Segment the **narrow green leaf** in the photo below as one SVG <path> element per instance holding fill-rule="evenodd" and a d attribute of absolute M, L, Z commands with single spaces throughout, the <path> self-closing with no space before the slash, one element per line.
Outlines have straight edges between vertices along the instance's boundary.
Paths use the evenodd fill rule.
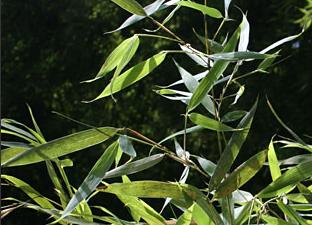
<path fill-rule="evenodd" d="M 100 95 L 90 102 L 97 100 L 101 98 L 109 96 L 112 94 L 116 93 L 133 84 L 140 80 L 149 74 L 158 66 L 162 63 L 166 56 L 166 52 L 161 52 L 148 59 L 147 60 L 140 63 L 129 69 L 123 73 L 115 79 L 113 86 L 111 90 L 111 84 L 108 85 Z"/>
<path fill-rule="evenodd" d="M 77 191 L 68 204 L 62 215 L 62 219 L 68 215 L 75 209 L 78 204 L 93 192 L 104 177 L 106 172 L 108 171 L 114 161 L 118 148 L 118 142 L 116 141 L 108 147 L 102 155 L 98 160 L 80 186 Z"/>
<path fill-rule="evenodd" d="M 2 174 L 0 178 L 8 181 L 14 185 L 16 187 L 20 189 L 26 194 L 35 202 L 40 206 L 43 208 L 49 209 L 53 209 L 55 208 L 50 202 L 47 198 L 42 195 L 37 191 L 33 188 L 27 183 L 15 177 L 7 175 Z"/>
<path fill-rule="evenodd" d="M 209 184 L 209 188 L 210 190 L 214 190 L 219 184 L 231 167 L 239 152 L 242 146 L 246 139 L 249 132 L 257 106 L 257 100 L 251 109 L 243 118 L 240 122 L 237 128 L 243 130 L 234 132 L 226 147 L 221 156 L 216 169 L 211 179 Z"/>
<path fill-rule="evenodd" d="M 238 110 L 236 111 L 229 112 L 224 115 L 221 120 L 221 122 L 232 122 L 237 120 L 241 118 L 246 115 L 247 112 L 246 111 Z"/>
<path fill-rule="evenodd" d="M 165 154 L 157 154 L 142 159 L 125 164 L 122 165 L 114 169 L 107 172 L 103 178 L 106 179 L 115 177 L 119 177 L 125 175 L 133 174 L 144 170 L 149 168 L 157 164 L 163 159 L 164 155 Z"/>
<path fill-rule="evenodd" d="M 228 195 L 220 199 L 219 198 L 219 202 L 221 207 L 223 222 L 224 220 L 225 224 L 233 224 L 234 220 L 234 203 L 232 199 L 232 194 L 228 194 Z"/>
<path fill-rule="evenodd" d="M 147 15 L 144 9 L 137 1 L 133 0 L 110 0 L 112 1 L 116 4 L 118 5 L 125 10 L 133 14 L 135 14 L 141 16 L 147 16 Z"/>
<path fill-rule="evenodd" d="M 199 83 L 194 76 L 187 71 L 182 67 L 175 61 L 174 61 L 176 66 L 178 69 L 184 83 L 187 89 L 192 93 L 195 91 L 199 84 Z M 215 115 L 215 109 L 213 101 L 207 96 L 205 96 L 201 102 L 204 107 L 213 115 Z"/>
<path fill-rule="evenodd" d="M 273 143 L 273 140 L 271 140 L 271 141 L 268 148 L 268 160 L 271 176 L 273 181 L 277 179 L 280 175 L 281 177 L 281 171 L 279 167 L 279 163 L 276 155 Z"/>
<path fill-rule="evenodd" d="M 19 155 L 29 150 L 31 148 L 17 147 L 12 147 L 8 148 L 1 150 L 1 165 L 2 165 L 6 162 L 15 157 L 18 155 Z"/>
<path fill-rule="evenodd" d="M 26 131 L 11 124 L 12 123 L 13 123 L 26 127 L 25 125 L 18 122 L 14 120 L 8 119 L 1 119 L 1 127 L 3 127 L 14 132 L 15 133 L 20 134 L 33 140 L 36 141 L 36 138 L 30 133 Z"/>
<path fill-rule="evenodd" d="M 300 183 L 298 184 L 297 185 L 297 186 L 300 192 L 301 192 L 308 203 L 312 204 L 312 191 L 310 190 L 304 185 Z"/>
<path fill-rule="evenodd" d="M 192 217 L 194 221 L 195 221 L 197 225 L 214 225 L 214 224 L 210 218 L 200 206 L 196 203 L 195 204 L 193 209 L 193 213 L 192 216 L 194 217 Z"/>
<path fill-rule="evenodd" d="M 178 219 L 176 222 L 176 225 L 190 225 L 192 221 L 193 207 L 194 209 L 195 204 L 191 205 L 188 209 L 187 208 L 184 212 Z"/>
<path fill-rule="evenodd" d="M 298 155 L 279 161 L 280 165 L 290 165 L 299 164 L 305 162 L 312 161 L 312 155 L 310 154 L 300 154 L 302 155 Z"/>
<path fill-rule="evenodd" d="M 45 160 L 52 159 L 72 153 L 92 146 L 100 143 L 105 141 L 111 137 L 114 136 L 117 130 L 116 128 L 106 127 L 101 127 L 103 128 L 91 129 L 79 132 L 60 138 L 56 139 L 45 144 L 35 147 L 16 155 L 15 157 L 11 157 L 9 160 L 4 162 L 1 166 L 17 166 L 30 164 L 40 162 Z"/>
<path fill-rule="evenodd" d="M 107 58 L 95 78 L 90 80 L 84 81 L 84 82 L 88 83 L 94 81 L 103 77 L 108 73 L 114 69 L 120 64 L 121 64 L 122 59 L 125 54 L 127 55 L 128 59 L 125 64 L 127 64 L 134 55 L 139 45 L 139 40 L 138 36 L 134 36 L 129 38 L 120 43 Z M 127 51 L 130 47 L 132 51 Z"/>
<path fill-rule="evenodd" d="M 189 1 L 181 1 L 177 3 L 178 5 L 194 9 L 202 12 L 202 13 L 214 18 L 223 18 L 223 17 L 220 11 L 214 8 L 210 7 L 204 5 Z"/>
<path fill-rule="evenodd" d="M 264 71 L 272 65 L 276 58 L 279 54 L 279 51 L 278 51 L 271 55 L 273 57 L 266 58 L 261 62 L 257 68 L 257 70 L 261 70 Z"/>
<path fill-rule="evenodd" d="M 205 128 L 208 129 L 216 131 L 225 131 L 223 132 L 230 131 L 237 131 L 237 129 L 234 129 L 216 120 L 209 118 L 197 113 L 191 113 L 189 116 L 189 117 L 192 122 Z"/>
<path fill-rule="evenodd" d="M 266 159 L 267 151 L 268 150 L 265 150 L 258 153 L 249 159 L 232 172 L 229 176 L 225 178 L 223 182 L 219 185 L 217 189 L 214 197 L 217 198 L 221 198 L 226 196 L 236 190 L 252 178 L 262 167 Z"/>
<path fill-rule="evenodd" d="M 240 52 L 232 52 L 218 53 L 211 55 L 209 55 L 209 57 L 215 60 L 216 60 L 235 61 L 245 60 L 252 59 L 263 59 L 275 57 L 274 55 L 264 54 L 263 54 L 256 52 L 247 51 L 244 51 Z"/>
<path fill-rule="evenodd" d="M 177 136 L 184 135 L 185 132 L 187 134 L 202 130 L 203 129 L 204 129 L 203 127 L 199 126 L 194 126 L 189 128 L 188 128 L 184 130 L 179 131 L 170 135 L 159 142 L 159 144 L 160 144 Z"/>
<path fill-rule="evenodd" d="M 290 185 L 294 185 L 308 178 L 312 178 L 312 163 L 309 161 L 300 164 L 288 170 L 262 190 L 262 191 L 257 194 L 258 197 L 263 198 L 268 198 L 276 196 L 280 194 L 280 190 Z"/>
<path fill-rule="evenodd" d="M 188 110 L 189 112 L 196 108 L 200 103 L 202 100 L 212 88 L 218 79 L 226 69 L 230 62 L 229 61 L 221 60 L 216 61 L 213 66 L 207 75 L 202 80 L 194 92 L 188 106 Z M 240 28 L 237 28 L 237 29 L 232 36 L 224 48 L 223 52 L 231 52 L 235 50 L 238 40 L 240 33 Z"/>
<path fill-rule="evenodd" d="M 211 203 L 207 202 L 205 195 L 198 189 L 190 185 L 178 183 L 170 183 L 155 181 L 135 181 L 137 182 L 125 183 L 117 183 L 105 185 L 105 186 L 98 189 L 100 191 L 106 192 L 118 195 L 125 195 L 137 197 L 148 198 L 170 198 L 174 200 L 179 206 L 184 207 L 189 207 L 193 204 L 194 200 L 205 212 L 214 222 L 215 224 L 222 225 L 224 224 L 222 220 L 214 207 Z"/>
<path fill-rule="evenodd" d="M 135 158 L 137 154 L 136 153 L 136 152 L 131 142 L 127 136 L 128 135 L 122 135 L 119 137 L 119 141 L 120 147 L 123 153 L 124 153 L 130 156 L 130 157 Z"/>
<path fill-rule="evenodd" d="M 266 222 L 271 225 L 293 225 L 293 224 L 279 218 L 274 217 L 266 215 L 261 215 L 261 218 Z"/>
<path fill-rule="evenodd" d="M 278 207 L 282 210 L 285 215 L 290 218 L 294 221 L 295 221 L 301 225 L 308 225 L 308 223 L 291 207 L 287 205 L 286 205 L 281 201 L 277 201 L 277 203 Z"/>
<path fill-rule="evenodd" d="M 216 164 L 215 164 L 209 160 L 206 159 L 198 156 L 195 156 L 200 165 L 209 176 L 212 176 L 216 168 Z"/>
<path fill-rule="evenodd" d="M 250 216 L 251 210 L 252 210 L 251 208 L 253 205 L 253 201 L 250 201 L 245 205 L 234 209 L 234 222 L 233 224 L 237 225 L 241 225 L 245 223 Z"/>
<path fill-rule="evenodd" d="M 32 121 L 36 131 L 42 138 L 44 137 L 35 119 L 31 108 L 27 103 L 27 107 L 29 111 Z"/>

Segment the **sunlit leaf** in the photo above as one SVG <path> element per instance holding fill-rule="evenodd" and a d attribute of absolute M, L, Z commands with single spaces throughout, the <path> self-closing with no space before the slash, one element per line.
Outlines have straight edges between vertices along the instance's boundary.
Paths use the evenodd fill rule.
<path fill-rule="evenodd" d="M 147 15 L 143 7 L 135 0 L 110 0 L 112 1 L 116 4 L 118 5 L 125 10 L 133 14 L 135 14 L 141 16 L 145 16 Z"/>
<path fill-rule="evenodd" d="M 239 51 L 237 52 L 230 52 L 220 53 L 216 53 L 212 55 L 209 55 L 209 57 L 215 60 L 216 60 L 235 61 L 253 59 L 262 59 L 275 57 L 273 56 L 275 55 L 263 54 L 257 52 L 245 51 Z"/>
<path fill-rule="evenodd" d="M 225 178 L 223 182 L 218 186 L 214 197 L 217 198 L 221 198 L 226 196 L 236 190 L 250 180 L 262 167 L 266 159 L 267 154 L 267 150 L 265 150 L 258 153 L 249 159 L 232 172 L 229 176 Z"/>
<path fill-rule="evenodd" d="M 213 66 L 210 70 L 207 76 L 204 77 L 194 92 L 188 106 L 188 111 L 192 111 L 194 109 L 199 105 L 202 100 L 212 88 L 217 79 L 219 78 L 226 69 L 229 64 L 229 61 L 222 60 L 218 60 Z M 238 28 L 234 33 L 231 38 L 226 45 L 223 51 L 224 52 L 230 52 L 234 50 L 237 44 L 238 39 L 240 34 L 240 28 Z"/>
<path fill-rule="evenodd" d="M 133 35 L 135 36 L 129 38 L 125 40 L 116 47 L 110 54 L 105 61 L 100 70 L 94 79 L 88 80 L 83 82 L 91 82 L 101 78 L 114 69 L 119 65 L 120 65 L 124 55 L 126 54 L 128 59 L 124 61 L 123 65 L 126 65 L 134 55 L 139 45 L 139 39 L 137 35 Z M 130 49 L 130 51 L 126 50 Z"/>
<path fill-rule="evenodd" d="M 240 25 L 241 27 L 241 31 L 240 38 L 238 46 L 238 52 L 246 52 L 248 47 L 249 41 L 250 26 L 246 16 L 247 15 L 243 14 L 243 19 Z"/>
<path fill-rule="evenodd" d="M 123 153 L 127 154 L 132 157 L 135 158 L 136 156 L 137 155 L 135 150 L 131 142 L 127 136 L 126 135 L 122 135 L 119 137 L 119 141 L 120 147 Z"/>
<path fill-rule="evenodd" d="M 286 205 L 281 201 L 277 201 L 278 208 L 279 207 L 282 211 L 282 212 L 294 221 L 295 221 L 301 225 L 308 225 L 308 224 L 295 210 L 291 207 L 287 205 Z"/>
<path fill-rule="evenodd" d="M 140 80 L 149 74 L 158 66 L 162 63 L 166 56 L 166 52 L 161 52 L 146 60 L 134 66 L 123 73 L 115 79 L 113 87 L 109 84 L 100 95 L 90 102 L 97 100 L 101 98 L 109 96 L 112 94 L 116 93 L 133 84 Z"/>
<path fill-rule="evenodd" d="M 207 129 L 218 131 L 237 131 L 237 129 L 234 129 L 218 121 L 202 115 L 197 113 L 191 113 L 189 116 L 190 120 L 194 123 L 203 127 Z"/>
<path fill-rule="evenodd" d="M 273 140 L 271 140 L 271 141 L 268 148 L 268 160 L 271 176 L 273 181 L 277 179 L 280 175 L 281 177 L 281 171 L 279 167 L 279 163 L 276 155 L 273 143 Z"/>
<path fill-rule="evenodd" d="M 291 225 L 293 224 L 286 221 L 279 218 L 274 217 L 266 215 L 261 215 L 261 218 L 266 222 L 271 225 Z"/>
<path fill-rule="evenodd" d="M 117 129 L 109 127 L 101 127 L 103 128 L 91 129 L 79 132 L 60 138 L 54 140 L 42 145 L 35 147 L 16 155 L 12 157 L 7 161 L 3 162 L 2 166 L 14 166 L 25 165 L 40 162 L 45 160 L 52 159 L 72 153 L 95 145 L 103 142 L 115 135 Z"/>
<path fill-rule="evenodd" d="M 177 4 L 181 6 L 186 7 L 197 10 L 211 17 L 216 18 L 221 18 L 223 17 L 220 11 L 214 8 L 210 7 L 204 5 L 189 1 L 181 1 L 177 3 Z"/>
<path fill-rule="evenodd" d="M 62 215 L 62 219 L 68 215 L 74 210 L 79 203 L 91 194 L 102 180 L 114 161 L 118 148 L 118 142 L 115 142 L 109 146 L 98 160 L 80 186 L 68 204 Z"/>
<path fill-rule="evenodd" d="M 194 204 L 187 209 L 185 211 L 178 219 L 176 222 L 176 225 L 190 225 L 192 221 L 192 216 L 193 212 Z"/>
<path fill-rule="evenodd" d="M 105 173 L 104 177 L 103 178 L 105 179 L 122 176 L 122 175 L 126 175 L 136 173 L 142 171 L 151 167 L 155 165 L 161 161 L 163 159 L 164 155 L 165 154 L 157 154 L 142 159 L 125 164 L 122 165 Z"/>
<path fill-rule="evenodd" d="M 239 131 L 235 131 L 233 134 L 221 156 L 214 173 L 211 179 L 209 184 L 209 188 L 210 190 L 214 190 L 219 184 L 231 167 L 248 135 L 249 131 L 257 106 L 257 100 L 251 109 L 243 118 L 240 122 L 237 128 L 243 130 Z"/>
<path fill-rule="evenodd" d="M 268 198 L 276 196 L 282 193 L 280 190 L 290 185 L 294 185 L 301 181 L 302 181 L 308 178 L 312 177 L 312 165 L 311 161 L 309 161 L 300 164 L 288 170 L 262 190 L 262 191 L 257 194 L 258 197 L 264 198 Z"/>

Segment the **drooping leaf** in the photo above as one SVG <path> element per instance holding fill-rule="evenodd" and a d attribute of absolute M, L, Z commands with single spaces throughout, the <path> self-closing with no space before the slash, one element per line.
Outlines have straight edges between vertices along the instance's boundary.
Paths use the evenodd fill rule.
<path fill-rule="evenodd" d="M 159 144 L 160 144 L 177 136 L 184 135 L 185 132 L 187 134 L 202 130 L 203 129 L 204 129 L 203 127 L 199 126 L 194 126 L 189 128 L 188 128 L 184 130 L 182 130 L 170 135 L 159 142 Z"/>
<path fill-rule="evenodd" d="M 26 194 L 35 202 L 40 206 L 43 208 L 49 209 L 53 209 L 55 208 L 51 202 L 50 204 L 50 201 L 33 188 L 27 183 L 15 177 L 7 175 L 2 174 L 0 178 L 8 181 L 13 184 L 16 188 L 18 188 Z"/>
<path fill-rule="evenodd" d="M 244 143 L 249 132 L 257 106 L 257 100 L 251 109 L 243 118 L 240 122 L 237 128 L 243 130 L 234 132 L 226 147 L 221 156 L 214 173 L 210 180 L 209 187 L 210 190 L 214 190 L 219 184 L 231 167 L 239 152 L 243 144 Z"/>
<path fill-rule="evenodd" d="M 279 163 L 276 155 L 273 143 L 273 140 L 271 140 L 271 141 L 268 148 L 268 160 L 271 176 L 273 181 L 277 179 L 280 175 L 281 177 L 281 171 L 279 167 Z"/>
<path fill-rule="evenodd" d="M 298 155 L 279 161 L 280 165 L 290 165 L 299 164 L 305 162 L 312 161 L 312 155 L 310 154 L 300 154 L 302 155 Z"/>
<path fill-rule="evenodd" d="M 1 127 L 3 127 L 14 132 L 15 133 L 16 133 L 31 139 L 35 141 L 36 141 L 36 139 L 31 133 L 26 131 L 11 124 L 12 122 L 16 123 L 15 122 L 14 120 L 5 119 L 1 119 Z M 18 125 L 24 125 L 22 124 L 17 122 Z M 2 130 L 1 133 L 3 133 Z"/>
<path fill-rule="evenodd" d="M 102 180 L 114 161 L 118 148 L 118 143 L 116 140 L 114 143 L 109 146 L 98 160 L 80 186 L 68 204 L 62 215 L 62 219 L 63 218 L 67 216 L 75 209 L 78 204 L 91 194 Z"/>
<path fill-rule="evenodd" d="M 116 93 L 133 84 L 140 80 L 149 74 L 158 66 L 162 63 L 166 56 L 166 52 L 161 52 L 146 60 L 134 66 L 123 73 L 115 79 L 113 87 L 111 89 L 111 84 L 108 84 L 101 94 L 93 100 L 88 102 L 91 102 L 111 95 L 112 94 Z"/>
<path fill-rule="evenodd" d="M 209 176 L 212 176 L 215 170 L 216 166 L 216 164 L 215 164 L 209 160 L 198 156 L 195 156 L 200 165 Z"/>
<path fill-rule="evenodd" d="M 246 15 L 242 13 L 243 15 L 243 19 L 241 25 L 240 23 L 241 29 L 240 39 L 239 41 L 238 48 L 238 52 L 247 52 L 248 44 L 249 44 L 249 40 L 250 26 L 248 21 Z"/>
<path fill-rule="evenodd" d="M 235 93 L 235 98 L 233 102 L 230 104 L 232 105 L 236 104 L 239 99 L 243 94 L 245 90 L 245 86 L 244 85 L 240 85 L 240 86 L 236 94 Z"/>
<path fill-rule="evenodd" d="M 225 131 L 223 132 L 230 131 L 239 131 L 236 129 L 234 129 L 218 121 L 202 115 L 197 113 L 191 113 L 189 116 L 190 120 L 194 123 L 203 127 L 207 129 L 218 131 Z"/>
<path fill-rule="evenodd" d="M 231 2 L 231 0 L 224 0 L 224 4 L 225 18 L 228 19 L 229 18 L 228 13 L 229 6 Z"/>
<path fill-rule="evenodd" d="M 261 62 L 257 68 L 257 70 L 262 71 L 266 71 L 266 69 L 270 67 L 273 63 L 278 55 L 279 55 L 279 51 L 276 52 L 271 55 L 273 57 L 266 58 Z"/>
<path fill-rule="evenodd" d="M 178 219 L 176 222 L 176 225 L 190 225 L 192 221 L 193 207 L 194 209 L 195 204 L 194 204 L 187 209 L 185 211 Z"/>
<path fill-rule="evenodd" d="M 216 60 L 235 61 L 245 60 L 252 59 L 263 59 L 275 57 L 275 55 L 264 54 L 256 52 L 246 51 L 237 51 L 239 52 L 234 52 L 216 53 L 212 55 L 209 55 L 209 57 L 215 60 Z"/>
<path fill-rule="evenodd" d="M 267 154 L 267 150 L 265 150 L 258 153 L 249 159 L 232 172 L 229 176 L 225 178 L 223 182 L 218 186 L 214 197 L 217 198 L 221 198 L 226 196 L 236 190 L 252 178 L 262 167 L 266 159 Z"/>
<path fill-rule="evenodd" d="M 213 66 L 210 70 L 208 74 L 202 80 L 194 92 L 188 106 L 188 110 L 189 112 L 196 108 L 200 103 L 202 100 L 212 88 L 214 84 L 217 80 L 222 74 L 225 70 L 229 64 L 229 61 L 222 60 L 218 60 Z M 238 28 L 234 33 L 226 45 L 223 51 L 224 52 L 230 52 L 234 50 L 236 46 L 240 33 L 240 28 Z"/>
<path fill-rule="evenodd" d="M 17 156 L 12 157 L 7 161 L 3 162 L 2 166 L 14 166 L 25 165 L 40 162 L 45 160 L 52 159 L 72 153 L 95 145 L 105 141 L 115 135 L 118 129 L 109 127 L 103 127 L 95 129 L 91 129 L 79 132 L 60 138 L 54 140 L 42 145 L 35 147 L 16 155 Z"/>
<path fill-rule="evenodd" d="M 221 122 L 232 122 L 237 120 L 241 118 L 246 115 L 247 112 L 246 111 L 238 110 L 236 111 L 232 111 L 227 113 L 222 117 Z"/>
<path fill-rule="evenodd" d="M 312 145 L 299 143 L 294 141 L 290 141 L 282 140 L 276 142 L 281 143 L 283 144 L 282 148 L 295 148 L 304 149 L 309 151 L 312 152 Z M 311 155 L 310 153 L 309 155 Z"/>
<path fill-rule="evenodd" d="M 164 0 L 157 0 L 151 4 L 144 7 L 144 9 L 147 15 L 149 16 L 153 14 L 158 11 L 159 11 L 168 7 L 176 4 L 179 0 L 172 0 L 167 2 L 163 4 Z M 107 33 L 112 33 L 123 29 L 135 23 L 140 21 L 145 18 L 147 17 L 145 16 L 133 15 L 127 19 L 116 29 L 112 31 L 106 32 Z"/>
<path fill-rule="evenodd" d="M 301 225 L 308 225 L 308 223 L 296 212 L 293 208 L 289 206 L 284 204 L 283 202 L 279 200 L 278 202 L 277 200 L 277 204 L 278 206 L 287 217 L 291 219 L 297 223 L 299 223 Z"/>
<path fill-rule="evenodd" d="M 271 225 L 291 225 L 293 224 L 286 221 L 279 218 L 274 217 L 267 215 L 261 215 L 261 218 L 266 222 Z"/>
<path fill-rule="evenodd" d="M 181 1 L 177 3 L 177 4 L 181 6 L 186 7 L 197 10 L 211 17 L 216 18 L 223 18 L 223 17 L 220 11 L 214 8 L 210 7 L 197 3 L 189 1 Z"/>
<path fill-rule="evenodd" d="M 199 84 L 199 83 L 196 79 L 196 78 L 183 68 L 176 62 L 174 61 L 176 66 L 178 69 L 184 83 L 188 90 L 192 93 L 194 92 Z M 213 115 L 215 115 L 215 110 L 213 101 L 207 96 L 205 96 L 201 102 L 204 107 Z"/>
<path fill-rule="evenodd" d="M 85 81 L 83 81 L 88 83 L 94 81 L 103 77 L 108 73 L 114 69 L 119 65 L 120 65 L 124 54 L 126 54 L 128 58 L 123 64 L 127 64 L 134 55 L 139 45 L 139 39 L 137 35 L 133 35 L 135 36 L 129 38 L 125 40 L 116 47 L 110 54 L 105 61 L 95 78 L 90 80 Z M 131 48 L 131 51 L 127 51 L 127 50 Z"/>
<path fill-rule="evenodd" d="M 133 158 L 137 157 L 135 156 L 137 155 L 135 150 L 131 142 L 127 136 L 125 135 L 121 135 L 119 138 L 119 142 L 121 150 L 126 154 L 127 154 Z"/>
<path fill-rule="evenodd" d="M 125 164 L 122 165 L 105 173 L 104 177 L 102 178 L 106 179 L 115 177 L 119 177 L 125 175 L 127 175 L 139 172 L 149 168 L 155 165 L 161 161 L 163 159 L 164 155 L 165 154 L 157 154 L 142 159 Z"/>
<path fill-rule="evenodd" d="M 222 225 L 224 224 L 222 220 L 214 207 L 211 203 L 207 202 L 204 194 L 198 189 L 190 185 L 177 183 L 170 183 L 155 181 L 135 181 L 137 182 L 125 183 L 117 183 L 105 185 L 105 186 L 98 189 L 100 191 L 106 192 L 118 195 L 127 195 L 136 197 L 149 198 L 170 198 L 174 200 L 176 204 L 178 204 L 182 207 L 190 207 L 193 203 L 195 201 L 215 223 Z"/>
<path fill-rule="evenodd" d="M 135 14 L 141 16 L 147 16 L 147 15 L 143 7 L 135 0 L 110 0 L 112 1 L 116 4 L 118 5 L 125 10 L 133 14 Z"/>
<path fill-rule="evenodd" d="M 276 196 L 282 193 L 281 190 L 286 187 L 290 185 L 295 185 L 300 182 L 308 178 L 312 178 L 312 165 L 311 161 L 309 161 L 300 164 L 288 170 L 275 180 L 257 194 L 258 197 L 265 198 Z"/>

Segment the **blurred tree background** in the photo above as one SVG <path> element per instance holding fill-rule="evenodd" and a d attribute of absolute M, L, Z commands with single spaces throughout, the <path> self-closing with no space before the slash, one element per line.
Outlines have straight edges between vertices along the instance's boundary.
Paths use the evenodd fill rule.
<path fill-rule="evenodd" d="M 80 84 L 81 81 L 93 78 L 108 55 L 121 41 L 132 34 L 145 32 L 141 28 L 155 29 L 154 25 L 145 20 L 120 32 L 103 35 L 117 27 L 130 15 L 109 1 L 91 0 L 67 0 L 63 1 L 31 0 L 2 0 L 2 7 L 1 66 L 2 78 L 1 94 L 2 108 L 2 117 L 10 118 L 31 125 L 25 103 L 30 104 L 47 141 L 86 128 L 51 113 L 55 111 L 65 114 L 80 121 L 97 126 L 131 127 L 158 141 L 175 131 L 183 128 L 184 105 L 178 102 L 174 104 L 161 97 L 152 91 L 154 84 L 166 85 L 180 77 L 171 59 L 141 82 L 116 95 L 117 104 L 109 98 L 85 105 L 81 100 L 89 100 L 97 96 L 106 84 L 107 80 L 101 80 L 91 84 Z M 265 103 L 265 96 L 268 97 L 283 120 L 302 137 L 311 133 L 312 115 L 312 42 L 311 29 L 308 29 L 301 37 L 290 43 L 283 45 L 279 63 L 272 69 L 270 74 L 259 74 L 246 80 L 248 85 L 244 95 L 238 103 L 240 108 L 248 109 L 259 93 L 260 102 L 248 141 L 244 146 L 245 155 L 241 156 L 241 160 L 266 147 L 274 134 L 287 135 L 275 119 Z M 241 0 L 233 0 L 232 4 L 240 7 L 244 12 L 248 11 L 248 19 L 251 25 L 250 50 L 259 50 L 280 39 L 300 32 L 303 21 L 311 21 L 311 14 L 302 11 L 309 1 L 289 0 L 282 1 L 274 0 L 253 1 Z M 203 34 L 202 14 L 180 9 L 168 25 L 173 30 L 178 32 L 183 38 L 197 47 L 202 47 L 191 29 Z M 42 193 L 53 193 L 43 165 L 6 169 L 5 173 L 12 174 L 30 183 Z M 77 188 L 100 154 L 100 146 L 85 152 L 73 154 L 74 166 L 68 170 L 72 182 Z M 215 136 L 210 132 L 192 135 L 188 151 L 203 152 L 213 161 L 217 160 Z M 178 179 L 182 171 L 182 167 L 166 160 L 162 165 L 149 170 L 148 173 L 136 175 L 133 179 L 154 179 L 171 180 Z M 171 43 L 163 40 L 151 39 L 143 39 L 140 49 L 140 54 L 135 60 L 146 58 L 160 50 L 177 48 Z M 38 224 L 46 223 L 45 218 L 33 212 L 19 210 L 13 213 L 23 213 L 31 225 L 35 216 L 38 220 Z M 192 73 L 200 72 L 199 68 L 192 68 L 188 58 L 176 56 L 177 61 Z M 16 217 L 10 216 L 3 224 L 28 224 Z M 241 16 L 239 10 L 232 6 L 231 13 L 239 21 Z M 222 1 L 212 0 L 208 4 L 222 9 Z M 209 22 L 210 33 L 214 33 L 217 27 L 215 22 Z M 148 154 L 148 150 L 135 145 L 139 154 Z M 257 190 L 257 182 L 245 186 Z M 228 27 L 235 27 L 239 22 L 229 22 Z M 196 173 L 189 179 L 196 184 Z M 143 6 L 153 1 L 140 1 Z M 266 175 L 265 170 L 259 179 Z"/>

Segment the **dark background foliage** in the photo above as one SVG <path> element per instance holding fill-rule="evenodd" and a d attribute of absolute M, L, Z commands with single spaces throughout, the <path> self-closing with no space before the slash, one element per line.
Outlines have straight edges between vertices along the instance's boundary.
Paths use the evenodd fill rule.
<path fill-rule="evenodd" d="M 124 39 L 135 33 L 143 32 L 142 28 L 156 28 L 146 20 L 123 31 L 107 35 L 103 33 L 112 30 L 122 23 L 128 14 L 109 1 L 85 0 L 48 1 L 44 0 L 2 0 L 1 68 L 2 76 L 1 98 L 2 104 L 2 117 L 12 118 L 23 123 L 31 124 L 25 103 L 30 104 L 47 140 L 53 139 L 86 128 L 51 113 L 57 111 L 92 125 L 103 126 L 131 127 L 156 140 L 160 140 L 172 132 L 182 128 L 184 108 L 183 103 L 172 103 L 154 93 L 152 89 L 155 84 L 168 84 L 179 77 L 171 59 L 167 61 L 147 78 L 115 96 L 118 100 L 117 105 L 109 98 L 89 104 L 82 104 L 81 100 L 88 100 L 96 97 L 106 84 L 106 79 L 87 85 L 79 82 L 92 78 L 97 72 L 107 55 Z M 247 142 L 244 146 L 245 153 L 239 157 L 238 163 L 266 147 L 273 134 L 287 135 L 271 114 L 265 102 L 265 95 L 269 98 L 283 120 L 301 136 L 311 133 L 312 97 L 311 87 L 312 83 L 312 39 L 311 29 L 295 41 L 284 45 L 279 59 L 281 63 L 277 64 L 268 75 L 259 75 L 246 79 L 246 92 L 236 107 L 248 110 L 258 94 L 261 98 L 254 123 Z M 301 16 L 298 8 L 303 7 L 305 2 L 296 0 L 275 1 L 258 1 L 234 0 L 232 4 L 238 5 L 243 11 L 248 11 L 248 19 L 251 25 L 250 50 L 259 50 L 284 37 L 299 33 L 301 28 L 293 22 Z M 201 48 L 192 31 L 192 27 L 203 34 L 202 18 L 201 14 L 183 9 L 179 11 L 168 26 L 189 42 Z M 30 183 L 42 193 L 53 198 L 53 189 L 43 165 L 39 165 L 3 170 L 2 172 L 12 174 Z M 102 151 L 100 146 L 84 152 L 73 154 L 74 166 L 68 170 L 72 184 L 77 187 L 88 172 Z M 215 135 L 211 131 L 191 136 L 188 146 L 191 152 L 199 152 L 215 162 L 218 158 Z M 130 178 L 135 179 L 150 179 L 173 180 L 178 179 L 183 168 L 167 160 L 159 166 Z M 143 40 L 136 61 L 143 59 L 164 48 L 170 49 L 176 47 L 165 41 L 148 39 Z M 5 220 L 3 224 L 33 224 L 34 219 L 38 220 L 38 224 L 46 223 L 45 219 L 33 212 L 19 210 Z M 246 185 L 245 189 L 256 191 L 267 173 L 263 171 L 254 182 Z M 198 72 L 200 68 L 194 68 L 188 58 L 176 56 L 179 63 L 192 72 Z M 209 34 L 215 33 L 217 23 L 209 22 Z M 135 146 L 139 154 L 146 155 L 148 151 L 145 147 Z M 240 19 L 240 12 L 232 6 L 231 12 L 234 18 Z M 196 185 L 199 181 L 198 174 L 192 174 L 190 182 Z M 209 3 L 222 9 L 221 1 L 213 0 Z M 111 207 L 117 211 L 126 210 L 117 205 Z M 226 26 L 233 29 L 238 23 L 232 22 Z M 97 201 L 106 204 L 107 196 Z M 2 196 L 8 194 L 4 189 Z M 140 2 L 145 5 L 148 1 Z"/>

